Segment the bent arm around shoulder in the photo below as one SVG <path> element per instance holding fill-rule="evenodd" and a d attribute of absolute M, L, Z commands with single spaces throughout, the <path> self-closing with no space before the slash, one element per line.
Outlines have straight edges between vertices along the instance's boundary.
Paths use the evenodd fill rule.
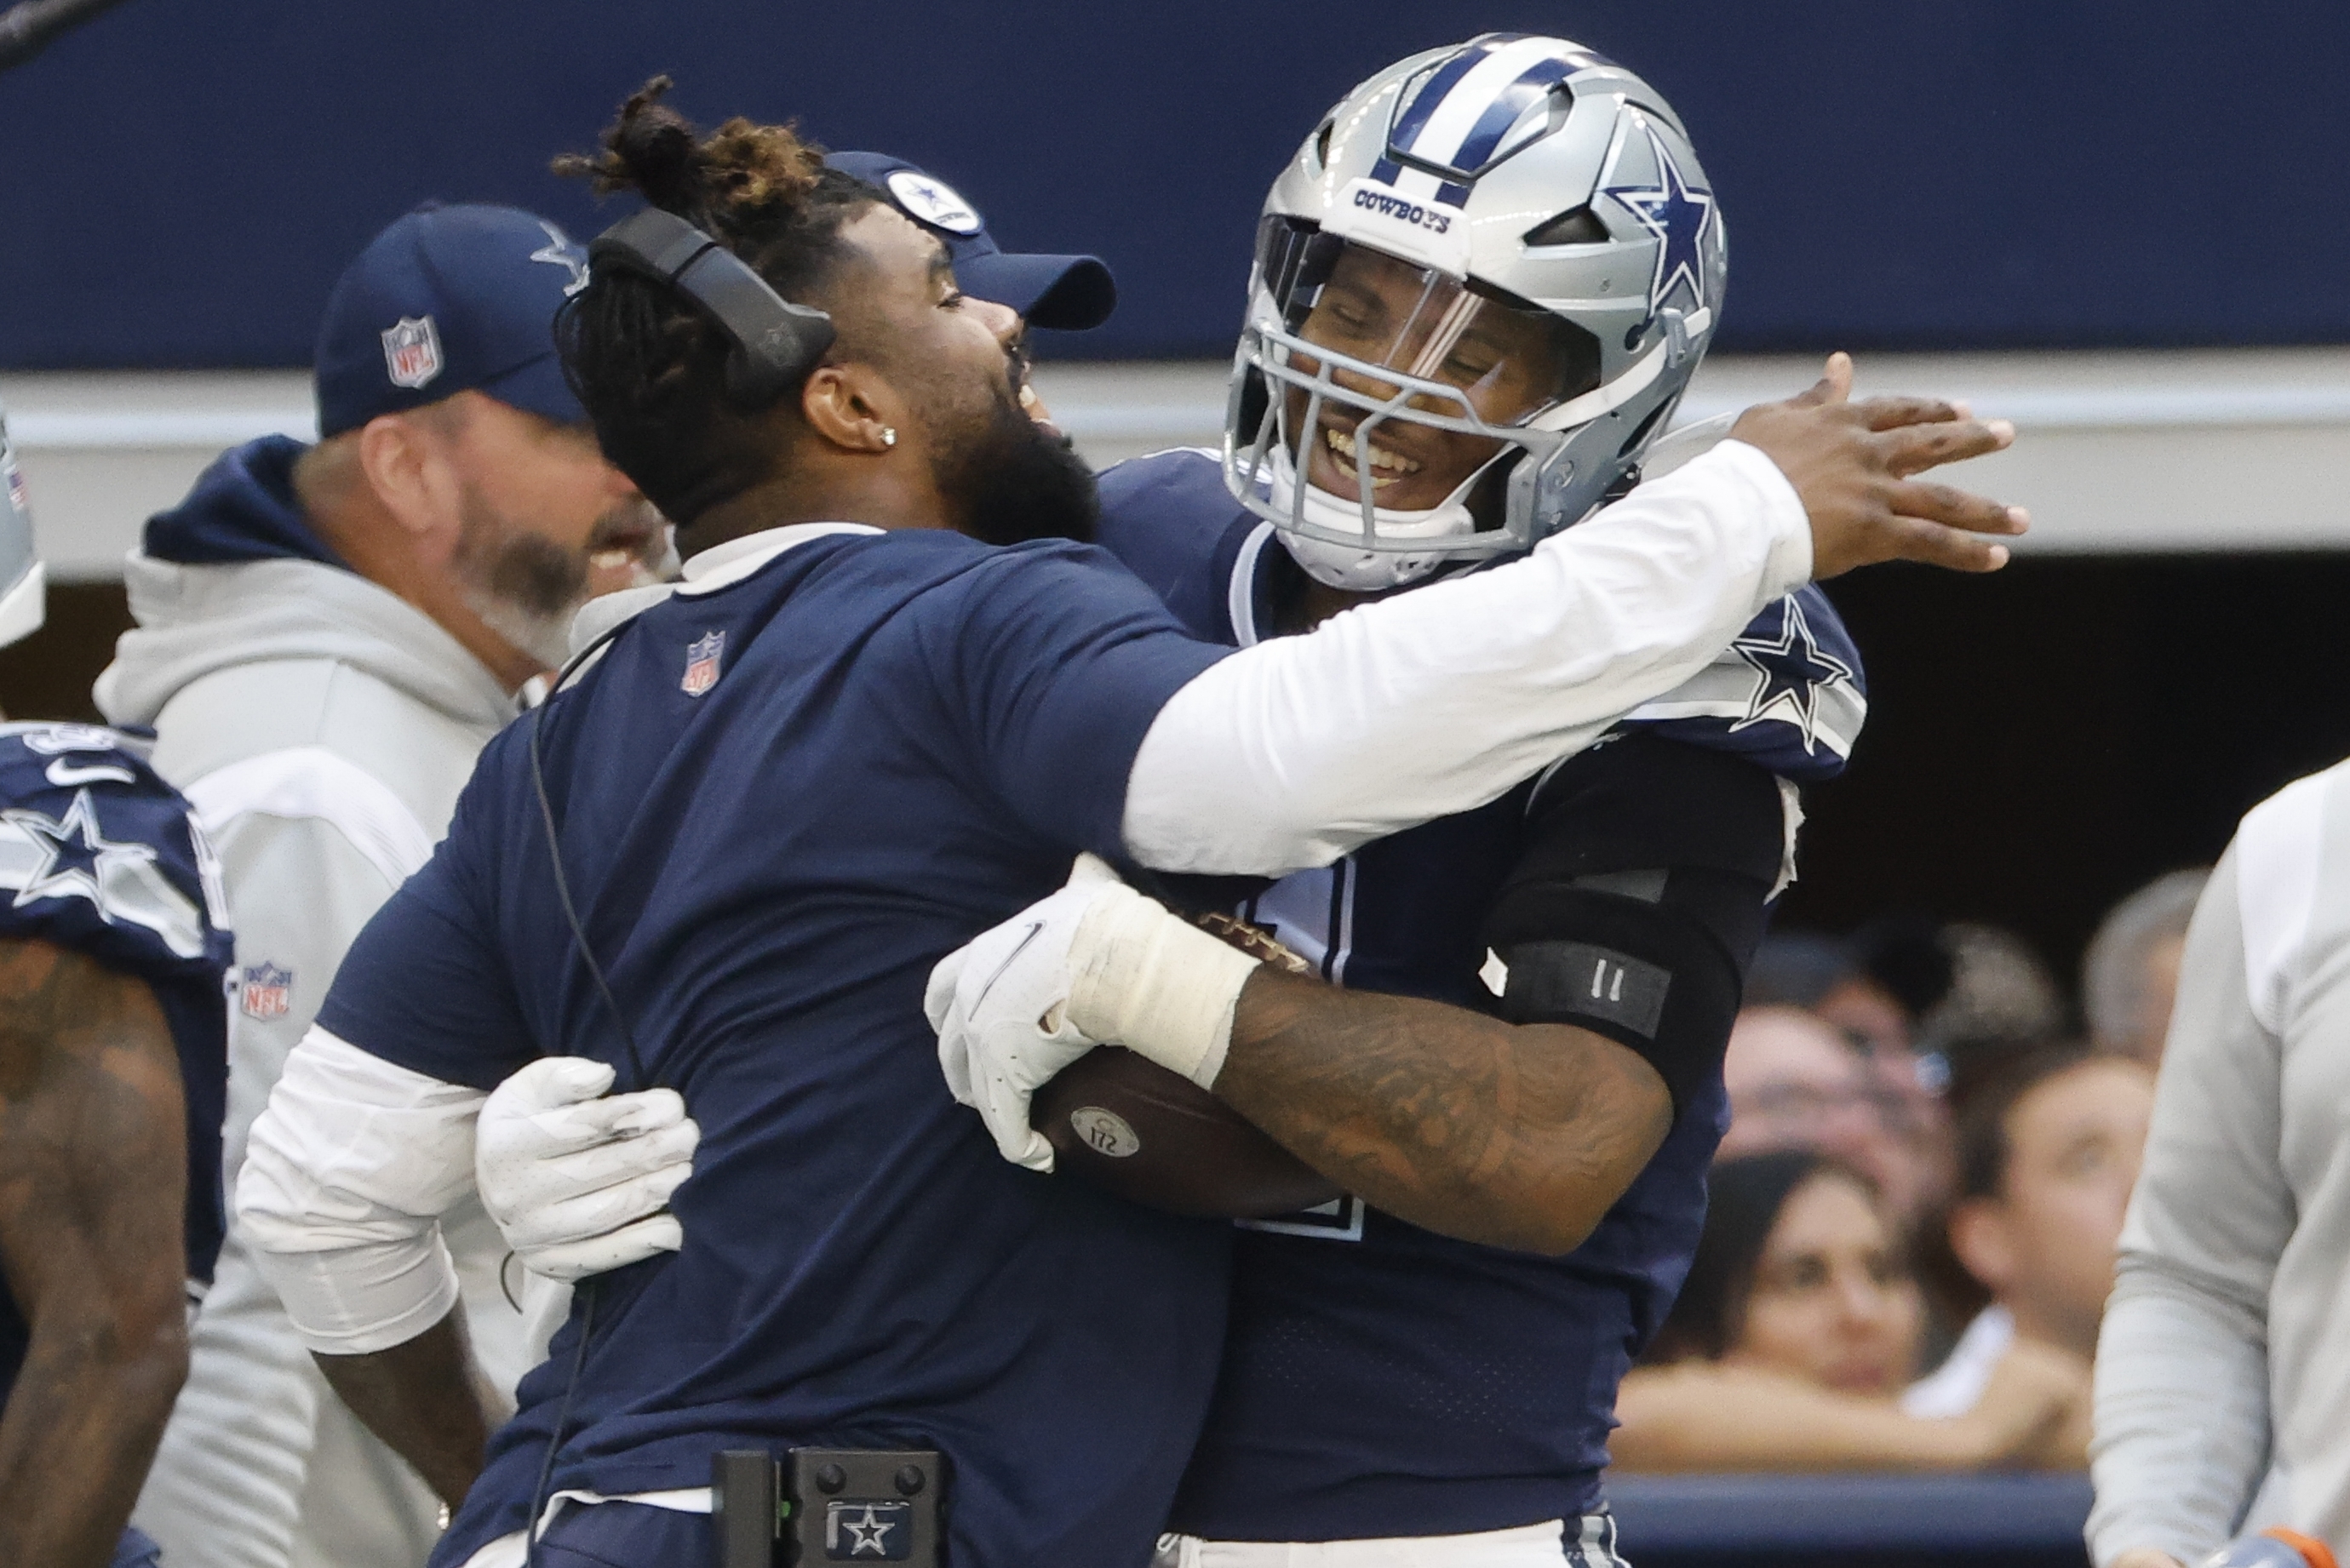
<path fill-rule="evenodd" d="M 296 1332 L 338 1394 L 374 1432 L 414 1464 L 445 1501 L 460 1499 L 479 1465 L 491 1422 L 464 1339 L 453 1263 L 440 1234 L 438 1217 L 473 1189 L 474 1122 L 485 1095 L 390 1064 L 315 1025 L 295 1048 L 253 1131 L 236 1196 L 237 1218 L 262 1272 L 276 1291 Z"/>
<path fill-rule="evenodd" d="M 1582 750 L 1625 712 L 1671 690 L 1714 658 L 1762 607 L 1809 577 L 1810 539 L 1801 498 L 1767 457 L 1742 442 L 1731 441 L 1540 545 L 1525 559 L 1356 607 L 1303 636 L 1272 639 L 1216 663 L 1175 693 L 1149 729 L 1131 769 L 1122 834 L 1129 854 L 1156 870 L 1272 875 L 1330 862 L 1379 836 L 1484 804 L 1560 757 Z"/>

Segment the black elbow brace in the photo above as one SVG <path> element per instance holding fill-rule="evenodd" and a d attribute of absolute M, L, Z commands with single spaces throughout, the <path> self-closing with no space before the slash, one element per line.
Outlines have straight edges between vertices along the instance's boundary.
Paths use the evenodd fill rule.
<path fill-rule="evenodd" d="M 1586 1029 L 1621 1044 L 1648 1062 L 1663 1079 L 1678 1116 L 1719 1074 L 1742 994 L 1743 970 L 1762 933 L 1768 888 L 1747 877 L 1712 869 L 1685 868 L 1519 882 L 1504 891 L 1488 923 L 1488 941 L 1509 971 L 1501 1012 L 1513 1023 L 1558 1023 Z"/>

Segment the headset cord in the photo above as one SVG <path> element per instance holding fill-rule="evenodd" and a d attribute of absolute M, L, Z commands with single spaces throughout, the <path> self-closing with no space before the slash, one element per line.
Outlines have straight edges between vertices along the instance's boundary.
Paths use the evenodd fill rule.
<path fill-rule="evenodd" d="M 564 1397 L 536 1482 L 525 1523 L 525 1568 L 537 1568 L 541 1519 L 555 1463 L 564 1441 L 579 1382 L 589 1336 L 592 1333 L 600 1280 L 591 1278 L 577 1287 L 581 1301 L 581 1324 Z"/>
<path fill-rule="evenodd" d="M 626 1087 L 629 1092 L 649 1087 L 651 1081 L 632 1028 L 592 950 L 573 898 L 564 863 L 559 829 L 545 776 L 542 744 L 547 712 L 567 680 L 629 624 L 625 621 L 598 637 L 565 664 L 553 683 L 546 700 L 533 711 L 528 750 L 534 786 L 547 844 L 553 884 L 577 952 L 619 1032 L 632 1081 Z"/>
<path fill-rule="evenodd" d="M 619 1032 L 634 1088 L 645 1087 L 650 1081 L 632 1029 L 594 954 L 572 896 L 563 861 L 559 829 L 545 777 L 542 743 L 547 711 L 566 682 L 629 623 L 624 621 L 596 639 L 562 666 L 544 700 L 533 712 L 528 751 L 534 787 L 547 843 L 554 885 L 577 950 Z M 525 1568 L 539 1568 L 540 1520 L 556 1462 L 563 1445 L 580 1382 L 588 1345 L 594 1328 L 601 1278 L 589 1278 L 577 1287 L 580 1307 L 580 1329 L 565 1392 L 533 1491 L 525 1526 Z"/>

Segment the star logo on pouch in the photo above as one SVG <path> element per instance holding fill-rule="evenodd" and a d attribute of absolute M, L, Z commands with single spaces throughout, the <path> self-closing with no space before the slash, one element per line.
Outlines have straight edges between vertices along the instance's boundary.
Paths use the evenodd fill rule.
<path fill-rule="evenodd" d="M 698 698 L 714 687 L 720 676 L 725 632 L 713 629 L 691 643 L 687 651 L 687 663 L 679 687 L 686 695 Z"/>
<path fill-rule="evenodd" d="M 1704 304 L 1701 242 L 1716 204 L 1712 192 L 1690 186 L 1668 148 L 1646 120 L 1633 115 L 1650 147 L 1657 171 L 1654 186 L 1610 186 L 1604 192 L 1622 204 L 1659 244 L 1648 303 L 1651 315 L 1667 304 L 1678 286 L 1686 281 L 1694 305 Z"/>
<path fill-rule="evenodd" d="M 285 1017 L 290 1011 L 292 971 L 265 961 L 246 968 L 242 971 L 239 1002 L 241 1011 L 248 1017 L 265 1022 Z"/>
<path fill-rule="evenodd" d="M 1744 717 L 1729 726 L 1733 732 L 1774 718 L 1796 727 L 1807 753 L 1814 750 L 1820 693 L 1836 684 L 1854 685 L 1855 671 L 1849 665 L 1823 650 L 1810 628 L 1800 604 L 1791 597 L 1779 601 L 1780 623 L 1776 635 L 1753 631 L 1731 643 L 1731 650 L 1756 673 L 1756 682 Z"/>
<path fill-rule="evenodd" d="M 589 269 L 583 252 L 553 223 L 541 219 L 539 224 L 548 236 L 548 244 L 529 254 L 527 259 L 532 262 L 563 266 L 568 269 L 570 277 L 563 291 L 567 297 L 578 294 L 589 283 Z"/>
<path fill-rule="evenodd" d="M 825 1556 L 827 1561 L 903 1561 L 910 1558 L 912 1548 L 911 1505 L 901 1501 L 831 1501 L 827 1506 Z"/>

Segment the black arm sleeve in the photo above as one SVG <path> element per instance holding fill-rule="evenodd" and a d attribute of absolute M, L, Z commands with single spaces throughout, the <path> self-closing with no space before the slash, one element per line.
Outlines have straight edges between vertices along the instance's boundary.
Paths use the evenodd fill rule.
<path fill-rule="evenodd" d="M 1564 1023 L 1601 1033 L 1644 1056 L 1662 1075 L 1678 1111 L 1718 1073 L 1784 851 L 1784 814 L 1775 777 L 1742 757 L 1634 732 L 1570 760 L 1544 780 L 1531 800 L 1528 847 L 1496 900 L 1487 928 L 1487 941 L 1508 968 L 1503 1013 L 1512 1023 Z"/>

